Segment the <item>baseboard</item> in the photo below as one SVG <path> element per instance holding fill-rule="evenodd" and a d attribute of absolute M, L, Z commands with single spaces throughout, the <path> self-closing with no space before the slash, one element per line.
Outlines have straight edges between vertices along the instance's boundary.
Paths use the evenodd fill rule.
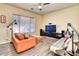
<path fill-rule="evenodd" d="M 12 41 L 8 41 L 0 43 L 1 44 L 10 43 Z"/>

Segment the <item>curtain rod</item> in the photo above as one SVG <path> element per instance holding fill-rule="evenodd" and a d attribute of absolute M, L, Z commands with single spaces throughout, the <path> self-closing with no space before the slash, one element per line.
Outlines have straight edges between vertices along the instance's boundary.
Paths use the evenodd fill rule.
<path fill-rule="evenodd" d="M 33 17 L 26 16 L 22 15 L 14 14 L 12 15 L 20 16 L 32 18 L 35 18 Z"/>

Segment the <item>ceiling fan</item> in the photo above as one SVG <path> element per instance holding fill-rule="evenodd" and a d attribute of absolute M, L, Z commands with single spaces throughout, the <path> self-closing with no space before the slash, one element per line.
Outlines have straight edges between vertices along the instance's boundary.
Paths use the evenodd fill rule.
<path fill-rule="evenodd" d="M 42 11 L 44 6 L 48 5 L 49 4 L 51 3 L 39 3 L 36 5 L 34 6 L 37 6 L 38 10 Z M 32 11 L 34 8 L 31 8 Z"/>

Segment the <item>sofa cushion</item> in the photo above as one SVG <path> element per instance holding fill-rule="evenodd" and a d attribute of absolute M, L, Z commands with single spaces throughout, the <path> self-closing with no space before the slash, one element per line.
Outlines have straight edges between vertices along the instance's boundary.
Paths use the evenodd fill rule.
<path fill-rule="evenodd" d="M 29 38 L 25 36 L 24 39 L 28 39 Z"/>
<path fill-rule="evenodd" d="M 17 33 L 14 35 L 18 38 L 16 39 L 23 40 L 24 40 L 24 34 L 18 33 Z"/>

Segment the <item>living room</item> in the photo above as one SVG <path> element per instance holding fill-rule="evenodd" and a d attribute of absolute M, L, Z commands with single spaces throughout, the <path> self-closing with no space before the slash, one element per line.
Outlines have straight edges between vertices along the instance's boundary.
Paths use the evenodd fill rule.
<path fill-rule="evenodd" d="M 57 55 L 63 56 L 61 55 L 66 56 L 73 55 L 73 53 L 71 54 L 67 53 L 65 48 L 64 52 L 62 47 L 62 51 L 61 49 L 57 47 L 56 49 L 59 49 L 60 52 L 52 51 L 55 49 L 53 48 L 49 48 L 52 46 L 57 42 L 59 42 L 58 44 L 62 45 L 60 43 L 59 41 L 62 40 L 63 37 L 64 39 L 66 34 L 64 32 L 64 36 L 61 35 L 63 35 L 62 31 L 66 32 L 69 29 L 71 34 L 70 38 L 68 35 L 69 40 L 71 38 L 72 40 L 73 35 L 72 31 L 73 31 L 78 34 L 79 32 L 79 22 L 78 24 L 79 20 L 78 21 L 79 17 L 79 3 L 0 3 L 0 49 L 1 53 L 0 51 L 0 56 L 59 56 Z M 53 31 L 53 29 L 55 29 L 54 33 L 50 34 L 45 31 L 47 31 L 45 27 L 49 25 L 55 25 L 56 27 L 49 31 Z M 27 40 L 19 41 L 17 40 L 16 36 L 19 36 L 21 38 L 23 38 L 24 35 L 24 40 L 25 39 Z M 79 55 L 77 51 L 76 56 Z M 43 32 L 41 34 L 41 28 Z M 75 37 L 77 38 L 77 36 L 75 33 Z M 75 48 L 74 50 L 78 50 L 78 47 L 77 49 Z M 68 47 L 68 43 L 66 47 L 66 48 Z M 68 28 L 68 26 L 71 28 L 71 29 Z M 61 43 L 63 44 L 63 40 Z M 2 50 L 7 49 L 4 51 Z M 17 34 L 18 32 L 19 34 L 19 35 Z M 54 35 L 52 36 L 49 35 Z M 60 38 L 58 37 L 61 36 Z M 23 35 L 21 35 L 22 33 Z M 76 47 L 75 45 L 74 47 Z M 78 43 L 77 44 L 78 46 Z M 60 53 L 61 52 L 63 53 Z"/>

